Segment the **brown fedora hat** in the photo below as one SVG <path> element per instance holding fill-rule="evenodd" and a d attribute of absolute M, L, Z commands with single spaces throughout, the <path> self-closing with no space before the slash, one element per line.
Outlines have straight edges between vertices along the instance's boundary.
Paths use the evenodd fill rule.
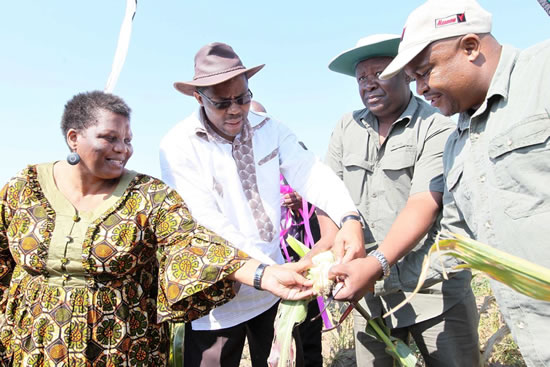
<path fill-rule="evenodd" d="M 215 42 L 204 46 L 199 50 L 195 56 L 195 73 L 192 81 L 184 82 L 175 82 L 174 87 L 182 93 L 187 95 L 192 96 L 197 87 L 206 87 L 222 83 L 241 74 L 246 74 L 247 78 L 250 78 L 265 66 L 265 64 L 246 69 L 243 65 L 239 57 L 229 45 L 223 43 Z"/>

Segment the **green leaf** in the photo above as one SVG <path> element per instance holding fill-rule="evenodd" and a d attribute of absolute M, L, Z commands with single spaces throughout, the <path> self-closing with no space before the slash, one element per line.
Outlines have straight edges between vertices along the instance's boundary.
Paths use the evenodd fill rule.
<path fill-rule="evenodd" d="M 169 366 L 173 366 L 174 367 L 179 366 L 183 366 L 184 339 L 185 329 L 185 323 L 170 323 L 171 345 Z"/>
<path fill-rule="evenodd" d="M 288 244 L 296 253 L 301 258 L 307 254 L 310 250 L 310 249 L 301 242 L 289 234 L 286 239 L 286 241 Z"/>
<path fill-rule="evenodd" d="M 401 340 L 396 338 L 392 338 L 394 344 L 394 348 L 392 348 L 389 352 L 387 347 L 386 352 L 393 356 L 397 360 L 401 366 L 406 367 L 415 367 L 417 362 L 417 358 L 408 346 Z"/>
<path fill-rule="evenodd" d="M 358 312 L 367 320 L 367 325 L 365 331 L 368 334 L 386 345 L 385 351 L 394 358 L 394 360 L 398 362 L 400 366 L 407 367 L 416 367 L 417 358 L 408 346 L 404 342 L 397 338 L 391 336 L 391 329 L 386 325 L 381 317 L 379 317 L 372 319 L 368 313 L 360 304 L 356 304 L 355 307 Z"/>
<path fill-rule="evenodd" d="M 482 271 L 494 279 L 529 297 L 545 301 L 550 301 L 550 270 L 521 258 L 512 255 L 488 245 L 454 233 L 444 233 L 446 239 L 439 240 L 439 234 L 436 243 L 431 246 L 428 254 L 423 261 L 422 270 L 415 290 L 404 300 L 382 317 L 386 317 L 398 310 L 410 301 L 422 287 L 429 269 L 435 257 L 430 255 L 435 253 L 452 256 L 462 260 L 465 264 L 458 265 L 454 269 L 470 268 Z M 446 276 L 445 268 L 443 270 L 444 276 Z"/>

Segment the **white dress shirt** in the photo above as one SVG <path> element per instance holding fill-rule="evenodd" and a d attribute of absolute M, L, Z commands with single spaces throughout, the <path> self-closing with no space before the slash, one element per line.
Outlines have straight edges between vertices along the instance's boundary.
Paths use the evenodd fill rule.
<path fill-rule="evenodd" d="M 196 112 L 174 126 L 162 140 L 160 146 L 160 158 L 162 179 L 182 196 L 197 221 L 226 239 L 252 257 L 267 264 L 284 263 L 279 244 L 280 200 L 280 186 L 279 179 L 281 172 L 292 187 L 307 200 L 323 210 L 338 224 L 344 213 L 356 211 L 354 204 L 341 180 L 312 153 L 302 148 L 294 134 L 284 125 L 271 119 L 266 115 L 249 112 L 248 119 L 252 133 L 252 141 L 258 190 L 266 213 L 276 228 L 276 234 L 270 243 L 261 239 L 240 179 L 232 153 L 232 143 L 222 138 L 203 122 L 202 112 L 200 107 Z M 229 302 L 215 309 L 208 315 L 191 323 L 194 330 L 213 330 L 231 327 L 251 319 L 267 310 L 277 302 L 278 298 L 267 292 L 258 291 L 252 287 L 241 285 L 236 297 Z"/>

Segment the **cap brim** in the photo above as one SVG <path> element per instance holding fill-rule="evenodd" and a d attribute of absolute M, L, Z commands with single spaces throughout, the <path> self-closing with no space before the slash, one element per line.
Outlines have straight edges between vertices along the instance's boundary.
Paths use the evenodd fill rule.
<path fill-rule="evenodd" d="M 197 87 L 206 87 L 215 85 L 220 84 L 241 74 L 246 74 L 247 78 L 250 78 L 263 68 L 266 64 L 262 64 L 251 68 L 234 70 L 226 73 L 218 74 L 211 76 L 198 79 L 186 82 L 176 82 L 173 84 L 174 88 L 185 95 L 192 96 L 195 91 Z"/>
<path fill-rule="evenodd" d="M 337 56 L 330 62 L 328 66 L 330 70 L 347 75 L 355 77 L 355 70 L 358 63 L 364 60 L 375 57 L 396 57 L 398 47 L 400 40 L 399 38 L 395 38 L 376 43 L 353 48 L 343 52 Z"/>
<path fill-rule="evenodd" d="M 425 41 L 427 42 L 417 44 L 406 49 L 407 50 L 400 51 L 390 64 L 385 69 L 380 76 L 380 79 L 386 80 L 391 78 L 397 74 L 413 59 L 424 50 L 425 47 L 429 45 L 432 41 Z"/>

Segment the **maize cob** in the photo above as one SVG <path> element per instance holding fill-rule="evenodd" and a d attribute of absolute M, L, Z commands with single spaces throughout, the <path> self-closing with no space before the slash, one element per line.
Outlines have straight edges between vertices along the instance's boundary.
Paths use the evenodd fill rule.
<path fill-rule="evenodd" d="M 307 301 L 281 301 L 275 324 L 275 337 L 268 360 L 269 367 L 285 367 L 293 364 L 295 352 L 292 348 L 292 330 L 295 325 L 303 322 L 307 313 Z M 401 367 L 415 367 L 417 359 L 407 345 L 399 339 L 392 337 L 389 329 L 384 324 L 381 318 L 371 319 L 369 313 L 356 303 L 356 308 L 367 321 L 366 332 L 386 344 L 386 352 L 391 355 Z M 326 297 L 331 294 L 334 282 L 328 279 L 329 268 L 334 264 L 334 256 L 329 250 L 318 254 L 312 258 L 313 267 L 309 269 L 308 276 L 314 283 L 313 288 Z M 287 242 L 300 257 L 304 256 L 310 249 L 291 236 L 287 237 Z M 340 322 L 349 314 L 350 307 L 341 317 Z"/>

